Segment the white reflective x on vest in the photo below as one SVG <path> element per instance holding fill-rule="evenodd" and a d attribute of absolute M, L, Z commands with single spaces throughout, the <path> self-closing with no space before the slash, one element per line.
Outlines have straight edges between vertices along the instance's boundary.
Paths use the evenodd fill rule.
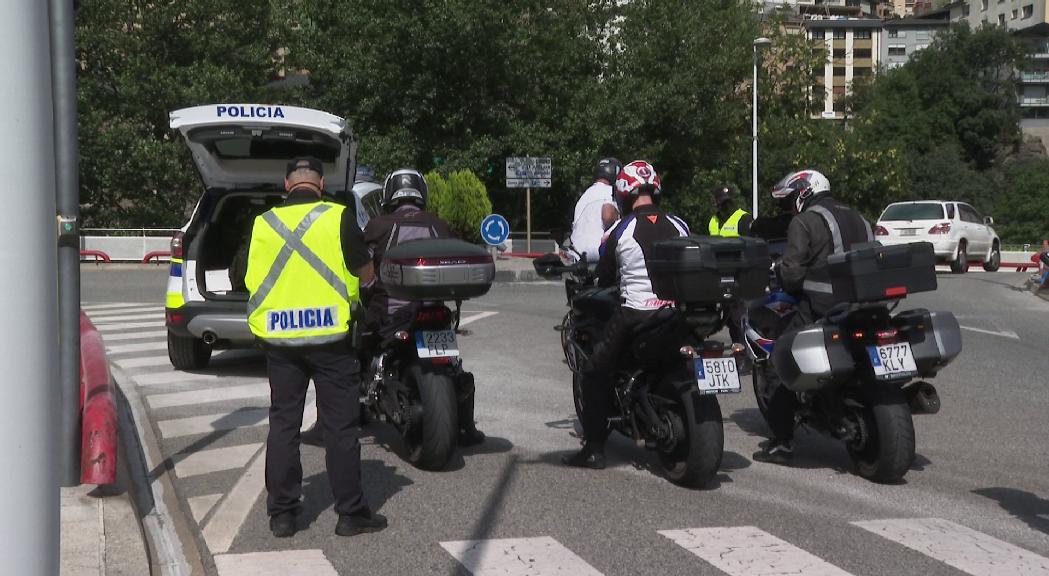
<path fill-rule="evenodd" d="M 285 242 L 274 261 L 269 271 L 259 286 L 258 290 L 249 298 L 248 307 L 249 315 L 259 307 L 271 291 L 294 253 L 298 253 L 337 293 L 349 299 L 348 289 L 344 281 L 318 256 L 301 240 L 318 217 L 332 207 L 321 203 L 309 211 L 300 222 L 294 231 L 289 230 L 274 212 L 268 212 L 263 215 L 263 219 Z M 271 318 L 267 316 L 267 325 L 270 325 Z M 295 328 L 303 328 L 306 326 L 298 325 Z"/>

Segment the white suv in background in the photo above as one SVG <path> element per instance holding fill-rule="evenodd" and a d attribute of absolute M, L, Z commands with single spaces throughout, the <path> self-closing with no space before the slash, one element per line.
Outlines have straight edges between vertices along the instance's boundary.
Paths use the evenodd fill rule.
<path fill-rule="evenodd" d="M 1000 264 L 1000 241 L 992 226 L 994 220 L 990 217 L 984 217 L 974 208 L 967 203 L 944 201 L 915 201 L 890 204 L 879 217 L 874 231 L 876 240 L 885 245 L 892 245 L 926 241 L 932 243 L 938 260 L 949 264 L 953 273 L 965 273 L 971 261 L 981 262 L 986 271 L 997 271 Z"/>

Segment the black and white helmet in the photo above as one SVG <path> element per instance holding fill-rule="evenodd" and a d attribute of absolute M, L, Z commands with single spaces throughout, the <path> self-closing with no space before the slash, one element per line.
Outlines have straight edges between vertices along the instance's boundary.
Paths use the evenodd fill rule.
<path fill-rule="evenodd" d="M 383 187 L 383 197 L 382 206 L 385 211 L 391 212 L 404 203 L 410 202 L 422 209 L 426 208 L 428 201 L 428 189 L 425 179 L 421 173 L 416 170 L 408 168 L 403 168 L 390 173 L 385 180 Z"/>
<path fill-rule="evenodd" d="M 772 196 L 776 199 L 790 202 L 796 214 L 802 212 L 809 200 L 815 196 L 830 192 L 830 182 L 822 173 L 809 169 L 790 173 L 774 186 L 772 190 Z"/>

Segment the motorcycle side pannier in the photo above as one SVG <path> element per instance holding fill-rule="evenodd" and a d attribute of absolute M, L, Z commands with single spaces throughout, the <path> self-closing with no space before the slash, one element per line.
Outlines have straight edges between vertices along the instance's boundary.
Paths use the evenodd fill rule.
<path fill-rule="evenodd" d="M 924 309 L 913 309 L 898 313 L 892 321 L 910 344 L 918 374 L 923 377 L 931 377 L 955 359 L 962 351 L 962 338 L 959 324 L 952 313 L 944 311 L 931 311 Z"/>
<path fill-rule="evenodd" d="M 451 239 L 421 239 L 402 243 L 387 251 L 380 268 L 380 278 L 388 294 L 394 299 L 417 301 L 446 300 L 464 300 L 481 296 L 488 292 L 494 280 L 495 268 L 493 258 L 485 248 L 462 241 Z"/>
<path fill-rule="evenodd" d="M 771 261 L 765 240 L 743 237 L 734 238 L 689 236 L 669 239 L 653 243 L 649 263 L 653 288 L 658 298 L 689 304 L 713 304 L 738 299 L 751 299 L 763 296 L 768 284 Z"/>
<path fill-rule="evenodd" d="M 771 359 L 779 378 L 788 389 L 799 392 L 819 390 L 829 386 L 843 384 L 851 379 L 855 370 L 855 362 L 842 340 L 839 329 L 833 326 L 821 325 L 814 325 L 795 331 L 786 333 L 777 340 L 774 346 Z"/>
<path fill-rule="evenodd" d="M 844 253 L 828 255 L 827 266 L 835 299 L 840 302 L 873 302 L 920 292 L 937 290 L 936 263 L 933 245 L 927 242 L 917 242 L 908 244 L 885 246 L 870 244 Z"/>

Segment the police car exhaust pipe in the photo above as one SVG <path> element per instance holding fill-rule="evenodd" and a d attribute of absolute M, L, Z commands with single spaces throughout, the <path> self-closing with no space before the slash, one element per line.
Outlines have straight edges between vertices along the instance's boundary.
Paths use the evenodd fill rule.
<path fill-rule="evenodd" d="M 203 342 L 208 345 L 214 345 L 218 339 L 217 335 L 213 332 L 209 331 L 205 331 L 202 336 Z"/>

